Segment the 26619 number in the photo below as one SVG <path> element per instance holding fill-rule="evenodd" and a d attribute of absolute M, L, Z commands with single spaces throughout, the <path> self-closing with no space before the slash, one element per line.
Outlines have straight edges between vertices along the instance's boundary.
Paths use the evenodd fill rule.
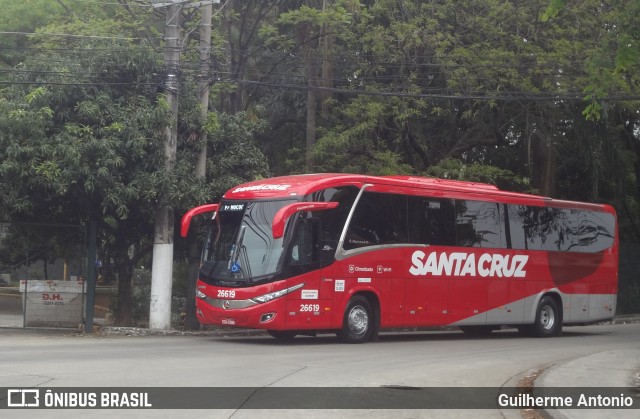
<path fill-rule="evenodd" d="M 233 290 L 218 290 L 217 297 L 220 298 L 235 298 L 236 292 Z"/>

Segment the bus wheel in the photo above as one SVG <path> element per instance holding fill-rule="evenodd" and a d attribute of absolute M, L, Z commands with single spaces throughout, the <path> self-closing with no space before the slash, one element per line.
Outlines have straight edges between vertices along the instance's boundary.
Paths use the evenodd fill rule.
<path fill-rule="evenodd" d="M 535 321 L 530 330 L 534 336 L 541 337 L 550 337 L 559 336 L 562 331 L 562 314 L 556 300 L 549 296 L 545 296 L 540 301 L 537 308 Z"/>
<path fill-rule="evenodd" d="M 292 331 L 285 331 L 271 330 L 266 331 L 273 337 L 279 341 L 284 342 L 288 342 L 293 340 L 293 339 L 297 334 L 296 332 Z"/>
<path fill-rule="evenodd" d="M 375 327 L 375 321 L 372 309 L 368 299 L 360 295 L 355 295 L 349 302 L 345 311 L 342 328 L 337 332 L 338 336 L 343 342 L 350 343 L 362 343 L 368 341 L 374 333 Z"/>
<path fill-rule="evenodd" d="M 478 325 L 476 326 L 459 326 L 460 330 L 466 334 L 470 336 L 479 337 L 487 336 L 492 333 L 493 330 L 495 330 L 495 326 Z"/>

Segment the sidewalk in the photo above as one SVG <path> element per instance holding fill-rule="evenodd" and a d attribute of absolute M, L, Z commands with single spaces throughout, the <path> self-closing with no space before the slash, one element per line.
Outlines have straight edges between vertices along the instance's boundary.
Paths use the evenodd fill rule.
<path fill-rule="evenodd" d="M 535 382 L 535 388 L 544 392 L 544 388 L 554 388 L 591 387 L 603 389 L 610 388 L 620 389 L 635 388 L 633 402 L 636 407 L 640 406 L 640 348 L 625 349 L 605 351 L 578 358 L 559 365 L 555 365 L 545 371 Z M 543 410 L 543 415 L 556 419 L 593 419 L 608 418 L 638 418 L 638 410 L 604 409 L 560 409 L 548 408 Z M 611 322 L 615 324 L 640 323 L 640 314 L 616 316 Z"/>
<path fill-rule="evenodd" d="M 535 386 L 542 394 L 546 388 L 594 387 L 594 396 L 600 391 L 613 396 L 620 396 L 620 389 L 636 389 L 630 392 L 626 390 L 625 395 L 633 397 L 633 405 L 637 409 L 625 410 L 612 408 L 602 409 L 562 409 L 548 408 L 543 410 L 544 414 L 555 419 L 621 418 L 637 418 L 640 404 L 640 348 L 631 348 L 606 351 L 575 359 L 560 365 L 556 365 L 547 370 L 536 380 Z M 612 391 L 606 390 L 613 387 Z"/>

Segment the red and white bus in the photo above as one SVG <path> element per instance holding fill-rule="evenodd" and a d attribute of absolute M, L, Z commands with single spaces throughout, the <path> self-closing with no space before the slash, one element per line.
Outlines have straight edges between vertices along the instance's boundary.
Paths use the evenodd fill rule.
<path fill-rule="evenodd" d="M 342 340 L 355 344 L 375 337 L 381 328 L 455 326 L 469 334 L 485 334 L 504 325 L 516 327 L 523 333 L 544 337 L 560 335 L 563 325 L 587 324 L 612 318 L 615 314 L 618 271 L 618 242 L 616 214 L 612 206 L 550 199 L 546 197 L 503 191 L 489 184 L 403 176 L 378 177 L 346 174 L 310 174 L 263 179 L 234 187 L 225 194 L 220 203 L 193 208 L 182 218 L 181 235 L 186 236 L 193 216 L 213 211 L 197 285 L 197 316 L 201 324 L 265 329 L 277 339 L 290 339 L 298 334 L 312 334 L 319 331 L 335 331 Z"/>

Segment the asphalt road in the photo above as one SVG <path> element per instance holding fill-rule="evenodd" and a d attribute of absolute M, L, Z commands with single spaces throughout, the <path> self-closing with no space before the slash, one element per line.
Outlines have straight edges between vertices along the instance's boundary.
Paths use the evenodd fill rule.
<path fill-rule="evenodd" d="M 495 332 L 491 337 L 474 339 L 457 332 L 383 333 L 379 341 L 361 345 L 339 344 L 334 336 L 299 337 L 287 345 L 266 336 L 147 336 L 143 337 L 74 335 L 69 333 L 0 329 L 0 387 L 333 387 L 393 387 L 408 389 L 418 387 L 515 387 L 523 377 L 605 351 L 640 348 L 640 323 L 565 328 L 563 337 L 550 339 L 525 338 L 510 330 Z M 184 417 L 242 418 L 265 417 L 347 417 L 351 418 L 478 417 L 484 418 L 521 417 L 518 410 L 374 410 L 370 409 L 321 411 L 317 410 L 152 410 L 118 410 L 117 417 L 155 418 Z M 40 410 L 34 411 L 13 410 L 0 413 L 2 417 L 56 418 L 85 417 L 113 417 L 114 410 Z M 640 358 L 628 359 L 629 375 L 640 370 Z M 577 381 L 574 386 L 589 385 Z"/>

